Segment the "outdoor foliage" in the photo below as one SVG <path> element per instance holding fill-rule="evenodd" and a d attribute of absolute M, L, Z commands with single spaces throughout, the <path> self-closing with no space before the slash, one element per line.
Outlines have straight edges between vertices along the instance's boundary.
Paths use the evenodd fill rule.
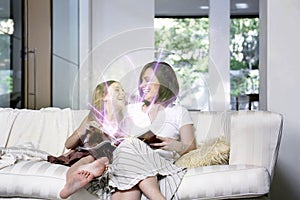
<path fill-rule="evenodd" d="M 184 74 L 194 72 L 198 73 L 201 72 L 208 72 L 208 61 L 209 45 L 208 32 L 209 24 L 207 18 L 155 18 L 155 27 L 158 27 L 155 31 L 155 46 L 158 48 L 162 48 L 168 51 L 172 52 L 172 55 L 168 55 L 172 65 L 177 68 L 178 72 L 184 76 Z"/>
<path fill-rule="evenodd" d="M 10 66 L 11 40 L 11 36 L 10 36 L 13 32 L 13 20 L 9 19 L 0 19 L 0 95 L 3 94 L 12 92 L 13 86 L 13 79 L 11 73 Z"/>
<path fill-rule="evenodd" d="M 2 94 L 11 93 L 13 89 L 13 80 L 12 76 L 8 75 L 6 76 L 1 76 L 0 79 L 0 95 Z"/>
<path fill-rule="evenodd" d="M 231 19 L 230 36 L 230 53 L 231 57 L 230 64 L 231 74 L 230 72 L 231 84 L 231 95 L 235 97 L 242 94 L 253 93 L 258 93 L 259 87 L 259 77 L 258 73 L 259 55 L 259 50 L 258 46 L 259 38 L 258 34 L 259 22 L 259 18 L 248 18 L 242 19 L 239 18 L 235 19 Z"/>
<path fill-rule="evenodd" d="M 155 18 L 155 47 L 159 49 L 163 49 L 171 53 L 165 54 L 161 59 L 166 60 L 175 68 L 180 80 L 182 80 L 181 85 L 181 99 L 187 99 L 192 95 L 207 93 L 206 79 L 205 77 L 208 71 L 209 41 L 208 34 L 209 22 L 208 18 Z M 194 105 L 190 107 L 195 109 Z"/>
<path fill-rule="evenodd" d="M 174 66 L 177 73 L 184 80 L 183 87 L 190 87 L 196 90 L 198 86 L 193 83 L 199 79 L 199 75 L 206 76 L 208 71 L 209 41 L 209 18 L 155 18 L 155 44 L 156 48 L 162 48 L 170 52 L 170 53 L 164 55 L 163 59 L 168 58 L 169 62 Z M 258 91 L 258 74 L 250 72 L 253 69 L 257 69 L 259 60 L 258 53 L 258 30 L 259 22 L 258 18 L 238 18 L 234 19 L 231 19 L 230 36 L 230 47 L 231 93 L 232 96 Z"/>

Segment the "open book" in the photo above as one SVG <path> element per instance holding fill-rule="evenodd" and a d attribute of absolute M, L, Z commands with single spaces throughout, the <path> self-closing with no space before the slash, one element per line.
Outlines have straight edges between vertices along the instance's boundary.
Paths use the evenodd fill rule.
<path fill-rule="evenodd" d="M 153 143 L 161 143 L 162 141 L 156 137 L 156 135 L 150 130 L 146 131 L 146 132 L 142 134 L 137 137 L 138 138 L 144 142 L 151 146 L 151 148 L 158 148 L 150 145 L 150 144 Z"/>
<path fill-rule="evenodd" d="M 92 154 L 95 158 L 106 157 L 108 158 L 110 163 L 112 163 L 113 157 L 113 151 L 117 148 L 109 140 L 105 140 L 100 143 L 92 147 L 80 147 L 80 149 L 87 150 Z"/>

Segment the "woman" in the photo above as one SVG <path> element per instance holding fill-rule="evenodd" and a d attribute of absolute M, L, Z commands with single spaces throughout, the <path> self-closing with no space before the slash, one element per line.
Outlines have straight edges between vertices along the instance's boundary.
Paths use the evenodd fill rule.
<path fill-rule="evenodd" d="M 85 118 L 78 129 L 76 129 L 72 135 L 66 140 L 65 145 L 66 149 L 72 149 L 67 154 L 59 157 L 58 158 L 52 157 L 52 162 L 60 163 L 71 166 L 66 175 L 66 183 L 60 194 L 61 198 L 66 198 L 80 189 L 86 186 L 93 178 L 101 176 L 109 163 L 109 155 L 107 154 L 102 158 L 103 154 L 97 155 L 96 151 L 91 151 L 92 147 L 106 140 L 114 142 L 118 142 L 118 137 L 120 133 L 119 124 L 123 116 L 122 111 L 125 105 L 125 94 L 123 89 L 119 82 L 111 80 L 98 84 L 94 92 L 92 100 L 91 110 Z M 109 148 L 113 151 L 114 149 L 108 142 L 109 146 L 106 145 L 102 147 Z"/>
<path fill-rule="evenodd" d="M 128 105 L 127 109 L 132 128 L 130 132 L 133 137 L 126 139 L 120 144 L 114 152 L 114 158 L 113 162 L 109 167 L 110 176 L 109 185 L 115 191 L 111 193 L 111 200 L 126 199 L 140 199 L 143 193 L 147 198 L 155 200 L 164 199 L 177 199 L 176 192 L 182 178 L 185 173 L 184 169 L 176 167 L 173 163 L 177 157 L 186 153 L 195 148 L 193 123 L 186 109 L 180 106 L 174 106 L 173 103 L 175 101 L 179 91 L 179 87 L 175 72 L 169 64 L 155 61 L 145 65 L 140 75 L 139 82 L 139 92 L 144 102 Z M 148 145 L 135 137 L 149 129 L 153 131 L 156 136 L 161 142 Z"/>

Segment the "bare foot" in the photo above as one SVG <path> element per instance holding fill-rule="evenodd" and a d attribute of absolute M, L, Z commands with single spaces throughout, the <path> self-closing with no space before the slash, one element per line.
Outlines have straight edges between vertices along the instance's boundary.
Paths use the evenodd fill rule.
<path fill-rule="evenodd" d="M 96 160 L 90 163 L 80 166 L 78 170 L 80 171 L 82 170 L 87 171 L 94 175 L 94 177 L 98 177 L 102 175 L 106 168 L 106 167 L 109 163 L 109 161 L 107 157 L 103 157 L 101 158 Z"/>
<path fill-rule="evenodd" d="M 94 177 L 94 175 L 88 171 L 82 170 L 74 173 L 74 175 L 70 177 L 70 178 L 67 182 L 62 190 L 61 189 L 60 196 L 63 199 L 69 198 L 68 197 L 76 192 L 80 189 L 86 186 Z"/>

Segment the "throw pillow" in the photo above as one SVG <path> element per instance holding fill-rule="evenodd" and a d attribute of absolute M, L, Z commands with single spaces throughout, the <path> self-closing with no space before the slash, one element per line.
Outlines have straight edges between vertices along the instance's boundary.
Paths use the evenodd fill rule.
<path fill-rule="evenodd" d="M 230 148 L 229 144 L 224 136 L 220 137 L 206 141 L 197 146 L 197 149 L 193 150 L 186 154 L 180 157 L 175 163 L 177 166 L 187 168 L 193 168 L 201 166 L 216 165 L 221 165 L 228 164 L 229 162 L 229 156 Z"/>

